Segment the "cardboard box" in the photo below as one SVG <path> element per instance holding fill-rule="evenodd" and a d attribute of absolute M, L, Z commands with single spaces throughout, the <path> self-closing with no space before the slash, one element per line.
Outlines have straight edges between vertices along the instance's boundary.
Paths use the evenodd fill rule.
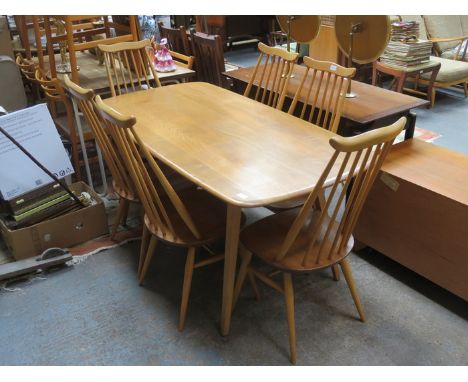
<path fill-rule="evenodd" d="M 104 235 L 108 233 L 108 224 L 104 204 L 98 195 L 83 182 L 76 182 L 69 187 L 74 191 L 80 193 L 84 191 L 88 192 L 98 203 L 66 214 L 25 228 L 14 230 L 9 230 L 0 218 L 0 228 L 4 241 L 16 260 L 37 256 L 45 250 L 52 247 L 56 247 L 67 248 Z"/>

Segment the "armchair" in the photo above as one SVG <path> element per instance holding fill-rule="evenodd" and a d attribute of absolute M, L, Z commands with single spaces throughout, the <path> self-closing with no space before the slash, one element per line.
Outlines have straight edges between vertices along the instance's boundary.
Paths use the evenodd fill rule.
<path fill-rule="evenodd" d="M 419 22 L 420 28 L 419 38 L 433 41 L 434 45 L 434 55 L 431 56 L 431 60 L 438 62 L 442 65 L 433 84 L 431 100 L 433 104 L 435 101 L 435 92 L 437 88 L 456 86 L 462 86 L 464 91 L 464 96 L 468 98 L 468 61 L 467 56 L 466 47 L 461 49 L 461 42 L 468 40 L 468 16 L 401 16 L 402 20 L 407 21 L 415 21 Z M 425 73 L 409 80 L 413 81 L 417 90 L 420 85 L 429 85 L 430 81 L 430 73 Z"/>

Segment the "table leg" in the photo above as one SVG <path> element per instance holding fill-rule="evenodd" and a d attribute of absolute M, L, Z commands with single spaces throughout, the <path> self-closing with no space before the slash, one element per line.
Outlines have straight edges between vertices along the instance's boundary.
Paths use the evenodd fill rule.
<path fill-rule="evenodd" d="M 405 132 L 405 136 L 404 138 L 405 140 L 413 138 L 415 129 L 416 119 L 416 114 L 413 112 L 409 111 L 407 115 L 406 114 L 407 120 Z"/>
<path fill-rule="evenodd" d="M 227 208 L 227 218 L 226 231 L 225 252 L 223 290 L 221 318 L 221 335 L 226 336 L 229 334 L 232 308 L 234 285 L 236 265 L 238 249 L 239 238 L 241 219 L 241 207 L 235 206 L 229 204 Z"/>
<path fill-rule="evenodd" d="M 430 104 L 427 108 L 431 108 L 433 107 L 435 102 L 435 98 L 434 83 L 437 77 L 441 65 L 439 63 L 439 66 L 433 68 L 429 84 L 427 90 L 427 98 L 430 102 Z"/>

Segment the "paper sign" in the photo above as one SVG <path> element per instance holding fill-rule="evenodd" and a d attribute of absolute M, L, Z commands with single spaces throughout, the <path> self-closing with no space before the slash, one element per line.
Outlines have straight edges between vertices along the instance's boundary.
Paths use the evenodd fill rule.
<path fill-rule="evenodd" d="M 399 186 L 399 182 L 391 176 L 388 174 L 384 172 L 380 177 L 383 183 L 388 187 L 395 192 L 398 190 Z"/>
<path fill-rule="evenodd" d="M 35 106 L 14 112 L 0 117 L 0 126 L 14 138 L 34 157 L 46 168 L 60 179 L 75 172 L 49 112 L 46 104 L 40 104 Z M 0 132 L 0 194 L 5 201 L 17 197 L 54 181 L 16 146 Z"/>

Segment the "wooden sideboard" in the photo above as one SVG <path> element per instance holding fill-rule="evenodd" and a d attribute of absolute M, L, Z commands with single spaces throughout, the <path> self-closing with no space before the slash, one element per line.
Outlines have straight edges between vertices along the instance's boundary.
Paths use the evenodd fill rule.
<path fill-rule="evenodd" d="M 394 146 L 386 161 L 369 194 L 354 232 L 355 238 L 453 293 L 468 301 L 468 157 L 441 147 L 415 139 L 410 139 Z"/>

